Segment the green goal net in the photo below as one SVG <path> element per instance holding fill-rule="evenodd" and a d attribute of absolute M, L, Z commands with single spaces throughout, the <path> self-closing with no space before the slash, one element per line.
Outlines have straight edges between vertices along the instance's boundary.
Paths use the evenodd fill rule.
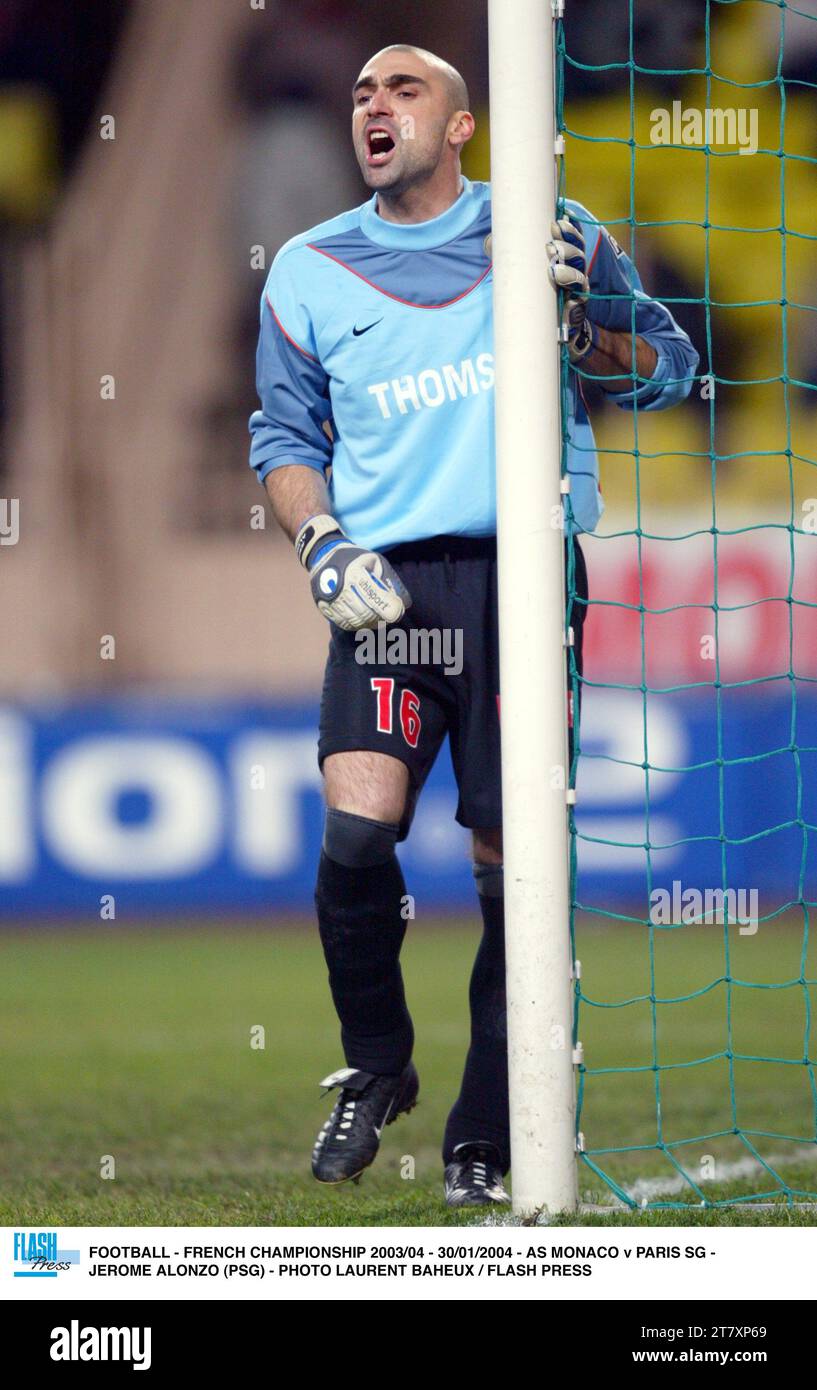
<path fill-rule="evenodd" d="M 577 1141 L 583 1199 L 657 1209 L 760 1203 L 796 1204 L 817 1199 L 817 1100 L 812 1013 L 817 977 L 812 913 L 817 895 L 817 446 L 817 247 L 817 5 L 767 0 L 706 0 L 666 7 L 666 26 L 644 23 L 657 7 L 633 0 L 610 0 L 595 32 L 569 4 L 557 27 L 557 123 L 564 139 L 559 192 L 584 204 L 634 259 L 647 291 L 665 303 L 694 340 L 701 361 L 687 401 L 668 411 L 620 410 L 582 373 L 599 454 L 605 512 L 596 534 L 583 540 L 590 576 L 583 678 L 569 654 L 575 705 L 583 697 L 572 765 L 578 796 L 570 821 L 577 1044 L 582 1044 L 578 1072 Z M 580 604 L 570 560 L 568 616 Z"/>

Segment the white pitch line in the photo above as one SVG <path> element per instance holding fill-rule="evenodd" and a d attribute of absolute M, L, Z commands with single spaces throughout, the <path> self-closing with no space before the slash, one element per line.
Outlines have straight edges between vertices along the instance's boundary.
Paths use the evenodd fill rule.
<path fill-rule="evenodd" d="M 637 1179 L 633 1184 L 623 1187 L 628 1195 L 638 1202 L 654 1200 L 662 1196 L 675 1196 L 692 1189 L 689 1181 L 677 1173 L 673 1176 Z M 712 1182 L 721 1183 L 743 1177 L 750 1177 L 766 1172 L 761 1161 L 747 1154 L 740 1159 L 727 1163 L 716 1163 L 715 1177 L 698 1180 L 697 1185 L 703 1189 Z M 769 1167 L 776 1170 L 796 1162 L 815 1161 L 817 1153 L 813 1147 L 798 1149 L 792 1153 L 775 1155 L 764 1160 Z M 628 1209 L 616 1201 L 616 1208 Z"/>
<path fill-rule="evenodd" d="M 628 1195 L 639 1204 L 663 1197 L 673 1197 L 691 1189 L 689 1182 L 678 1174 L 661 1178 L 642 1178 L 624 1188 Z M 738 1160 L 717 1165 L 715 1178 L 699 1179 L 698 1185 L 705 1190 L 706 1185 L 755 1176 L 766 1171 L 763 1166 L 755 1157 L 748 1155 Z M 785 1154 L 774 1155 L 764 1160 L 775 1171 L 797 1162 L 817 1162 L 817 1148 L 810 1146 Z M 480 1226 L 517 1226 L 522 1224 L 520 1218 L 509 1212 L 495 1211 L 473 1223 Z M 591 1210 L 596 1214 L 633 1212 L 631 1208 L 612 1195 L 609 1202 L 591 1206 L 581 1202 L 579 1212 Z M 739 1204 L 742 1210 L 753 1210 L 753 1203 L 746 1201 Z M 539 1216 L 536 1225 L 547 1224 L 547 1217 Z M 690 1203 L 690 1210 L 696 1209 L 700 1204 Z"/>

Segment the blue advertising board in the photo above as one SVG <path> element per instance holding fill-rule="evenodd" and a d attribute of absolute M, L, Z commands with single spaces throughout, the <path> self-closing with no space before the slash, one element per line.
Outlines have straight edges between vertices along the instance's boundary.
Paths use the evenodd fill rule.
<path fill-rule="evenodd" d="M 111 903 L 117 920 L 208 912 L 258 915 L 310 908 L 322 827 L 320 779 L 315 755 L 317 704 L 169 698 L 147 694 L 81 702 L 8 705 L 0 709 L 0 913 L 22 921 L 56 913 L 99 918 Z M 722 690 L 719 716 L 714 689 L 647 697 L 648 772 L 644 768 L 644 710 L 640 691 L 588 689 L 584 704 L 577 812 L 580 901 L 600 908 L 647 902 L 649 856 L 652 887 L 678 880 L 701 888 L 729 883 L 758 887 L 767 902 L 816 896 L 817 860 L 809 827 L 817 824 L 817 698 L 800 694 L 794 707 L 787 682 L 777 695 Z M 467 833 L 455 824 L 456 791 L 447 750 L 441 755 L 422 796 L 409 841 L 400 849 L 409 890 L 432 911 L 474 906 Z"/>

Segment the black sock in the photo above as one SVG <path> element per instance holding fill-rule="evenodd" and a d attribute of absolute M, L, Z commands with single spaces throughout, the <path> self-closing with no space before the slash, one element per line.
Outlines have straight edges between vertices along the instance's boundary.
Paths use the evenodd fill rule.
<path fill-rule="evenodd" d="M 443 1147 L 444 1163 L 452 1162 L 454 1148 L 461 1143 L 480 1140 L 491 1142 L 500 1150 L 503 1173 L 510 1169 L 504 922 L 504 899 L 502 893 L 502 866 L 476 865 L 475 874 L 483 920 L 483 934 L 470 981 L 471 1039 L 459 1096 L 448 1118 Z"/>
<path fill-rule="evenodd" d="M 336 862 L 322 850 L 315 897 L 321 939 L 328 969 L 331 992 L 341 1024 L 341 1036 L 347 1066 L 381 1075 L 397 1075 L 411 1059 L 414 1034 L 406 1004 L 399 956 L 407 924 L 400 912 L 406 888 L 399 863 L 393 851 L 387 862 L 355 868 Z"/>

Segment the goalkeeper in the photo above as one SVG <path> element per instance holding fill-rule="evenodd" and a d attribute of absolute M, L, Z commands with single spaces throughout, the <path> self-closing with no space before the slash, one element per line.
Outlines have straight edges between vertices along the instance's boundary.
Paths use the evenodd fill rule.
<path fill-rule="evenodd" d="M 408 834 L 417 797 L 447 734 L 458 786 L 457 820 L 472 832 L 474 874 L 484 927 L 470 985 L 471 1035 L 461 1086 L 443 1136 L 444 1188 L 449 1205 L 502 1203 L 510 1163 L 505 998 L 497 613 L 490 187 L 462 177 L 459 154 L 475 129 L 463 80 L 449 64 L 420 48 L 395 44 L 372 57 L 354 85 L 352 136 L 370 200 L 290 240 L 275 257 L 262 300 L 257 381 L 261 407 L 251 418 L 251 461 L 308 576 L 315 602 L 331 625 L 317 748 L 328 805 L 315 894 L 319 927 L 346 1063 L 322 1083 L 340 1092 L 312 1152 L 313 1175 L 327 1184 L 356 1178 L 375 1158 L 383 1126 L 414 1106 L 419 1082 L 412 1062 L 413 1030 L 400 971 L 405 885 L 394 847 Z M 624 410 L 670 407 L 688 394 L 699 358 L 667 309 L 644 293 L 632 262 L 581 205 L 570 202 L 542 245 L 542 268 L 559 291 L 571 363 L 596 379 Z M 576 532 L 594 530 L 602 511 L 593 438 L 576 371 L 571 371 L 567 428 L 577 592 L 573 621 L 578 669 L 587 580 Z M 462 670 L 432 660 L 416 665 L 370 664 L 362 636 L 379 623 L 462 634 Z"/>

